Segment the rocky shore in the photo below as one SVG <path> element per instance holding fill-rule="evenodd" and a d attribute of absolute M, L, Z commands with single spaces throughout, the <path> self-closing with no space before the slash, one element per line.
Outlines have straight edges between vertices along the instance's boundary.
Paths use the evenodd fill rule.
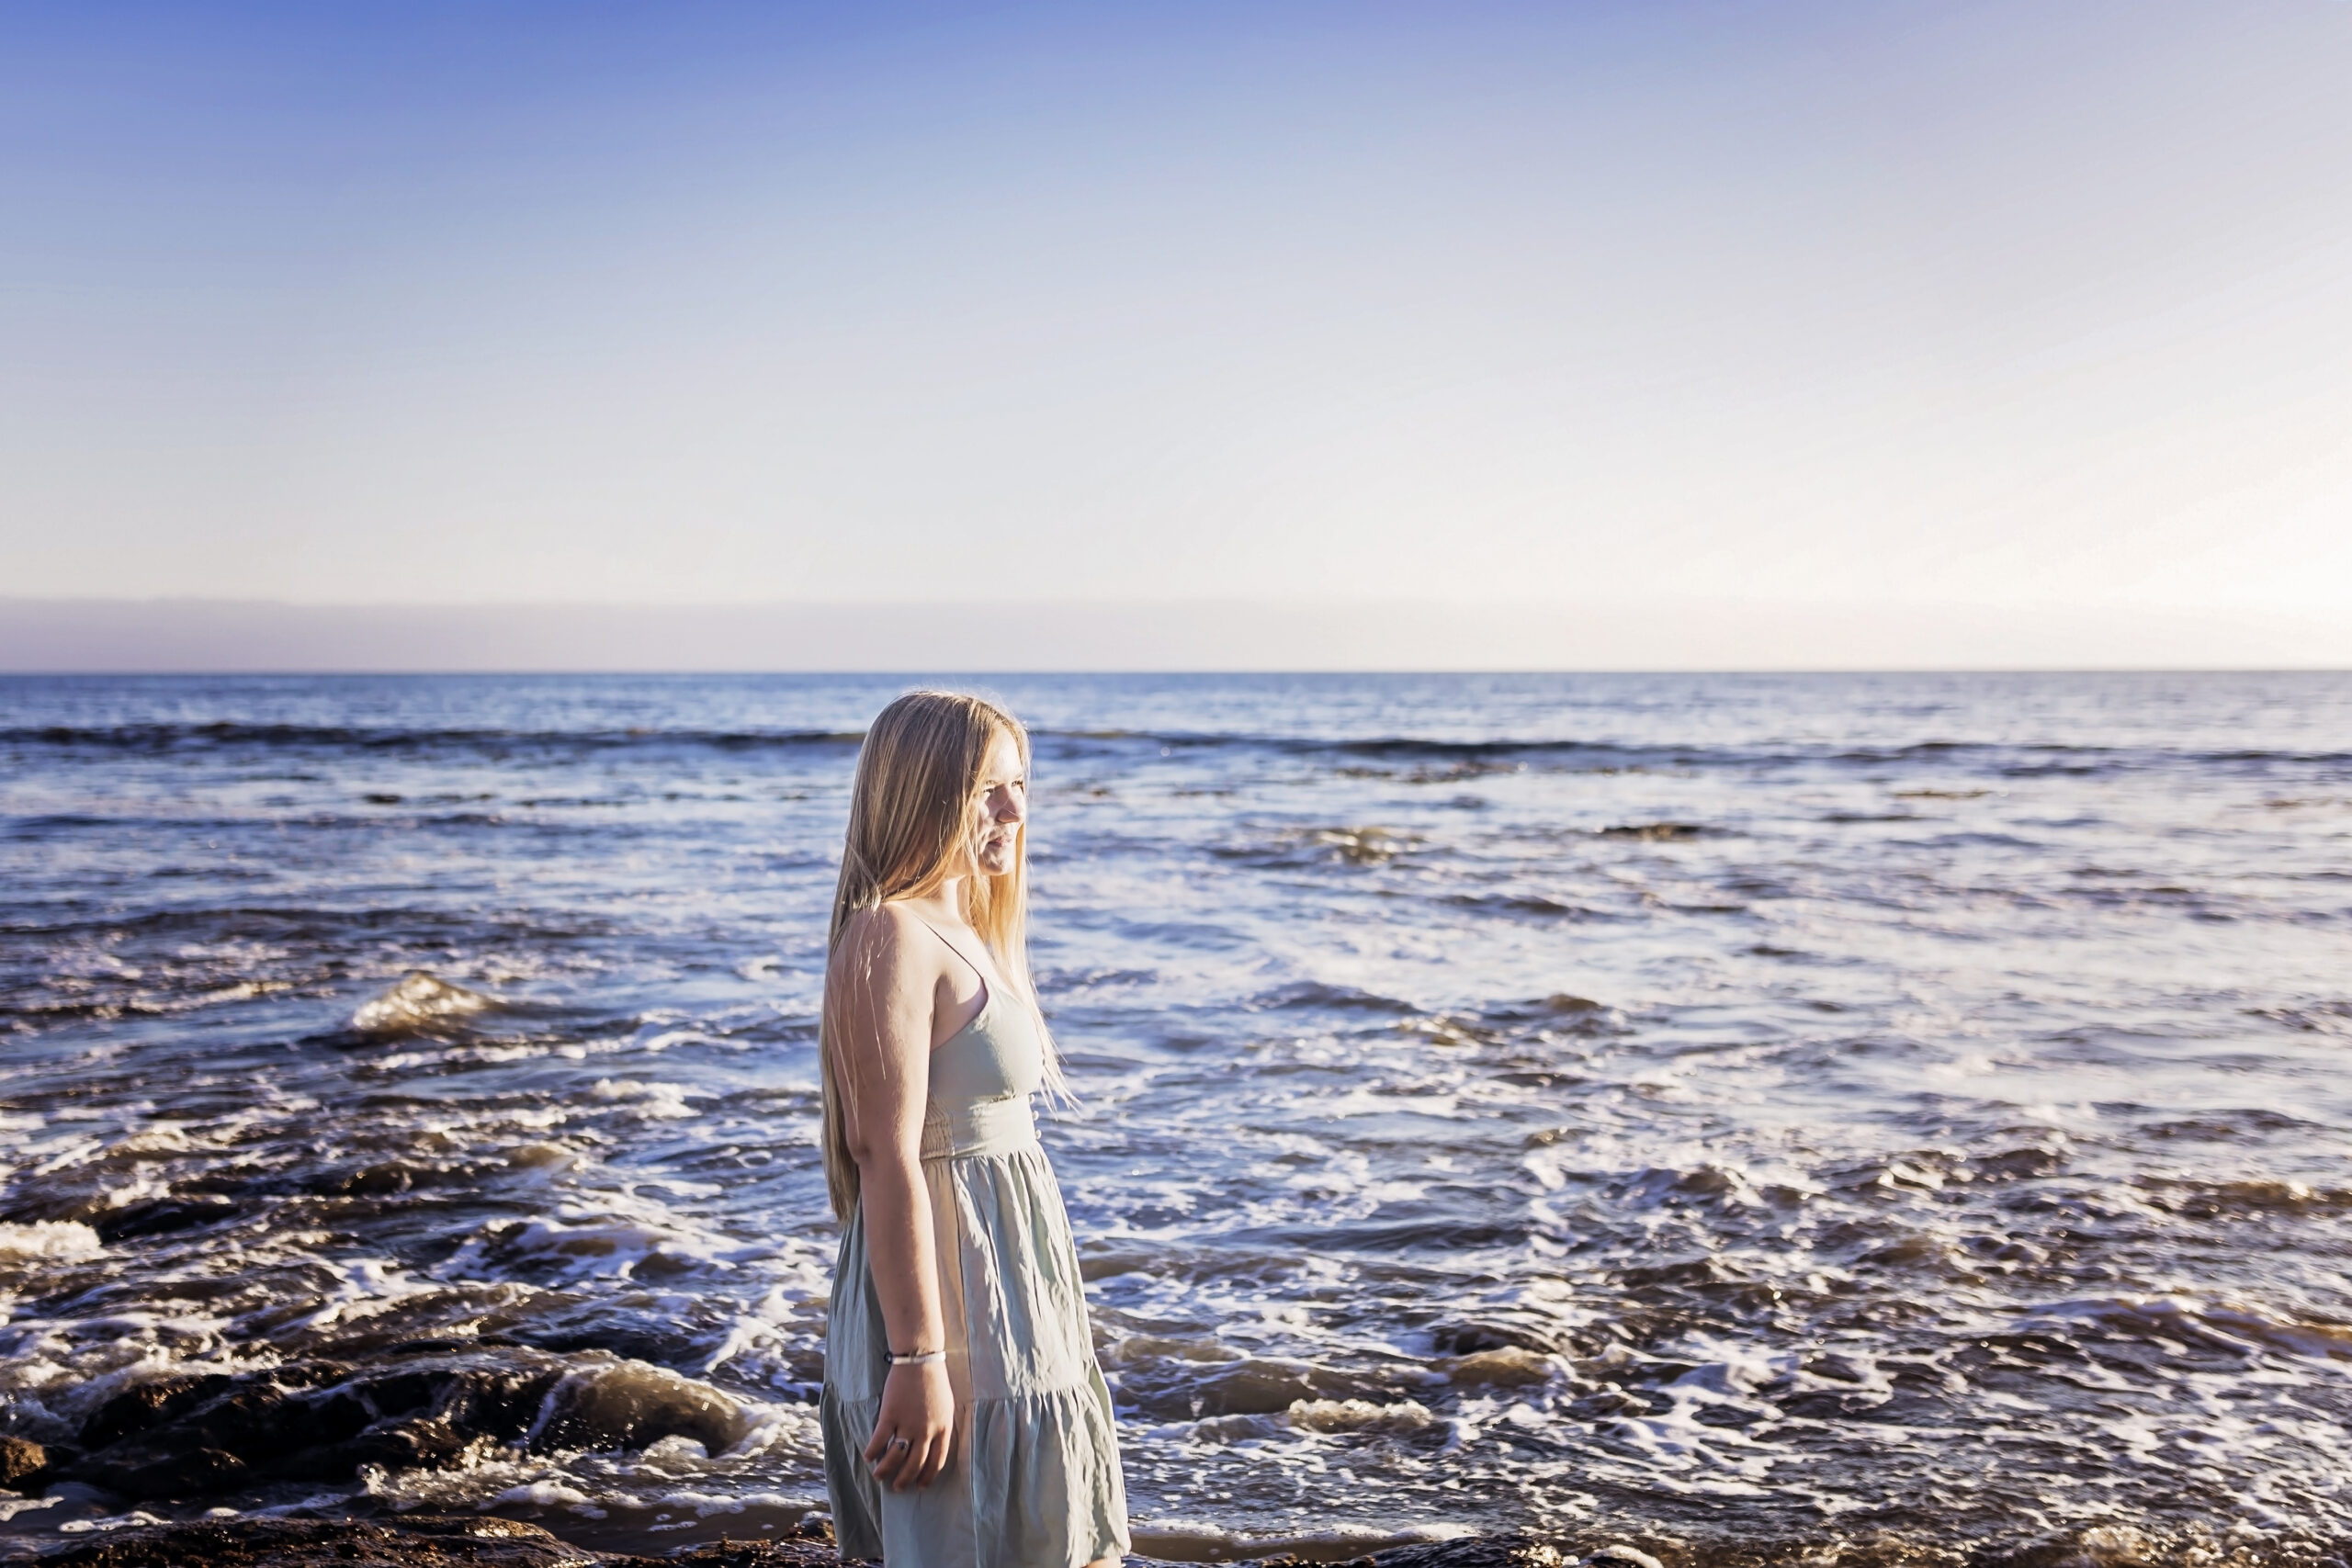
<path fill-rule="evenodd" d="M 536 1524 L 489 1515 L 254 1513 L 254 1498 L 277 1483 L 346 1483 L 369 1465 L 393 1470 L 458 1466 L 492 1446 L 638 1449 L 673 1436 L 719 1450 L 742 1437 L 741 1412 L 709 1387 L 660 1368 L 599 1352 L 560 1355 L 513 1344 L 426 1340 L 387 1346 L 373 1358 L 295 1360 L 264 1371 L 164 1377 L 132 1384 L 96 1407 L 68 1445 L 0 1435 L 0 1488 L 30 1498 L 65 1488 L 167 1510 L 236 1500 L 239 1514 L 108 1529 L 0 1545 L 0 1568 L 839 1568 L 820 1516 L 803 1521 L 801 1539 L 704 1542 L 660 1558 L 571 1543 Z M 2202 1527 L 2159 1536 L 2124 1526 L 1962 1540 L 1891 1532 L 1769 1540 L 1743 1532 L 1702 1539 L 1670 1535 L 1625 1520 L 1546 1537 L 1510 1533 L 1398 1547 L 1353 1560 L 1349 1568 L 2162 1568 L 2352 1567 L 2352 1542 L 2301 1532 L 2292 1540 Z M 1299 1560 L 1277 1555 L 1254 1567 L 1277 1568 Z"/>
<path fill-rule="evenodd" d="M 707 1542 L 660 1557 L 583 1550 L 535 1525 L 491 1516 L 369 1519 L 288 1517 L 209 1519 L 129 1529 L 0 1557 L 0 1568 L 842 1568 L 831 1543 L 817 1533 L 794 1540 Z M 1928 1544 L 1889 1536 L 1805 1540 L 1647 1539 L 1638 1547 L 1602 1531 L 1544 1537 L 1506 1534 L 1399 1547 L 1322 1568 L 2251 1568 L 2274 1563 L 2306 1568 L 2342 1568 L 2352 1560 L 2352 1542 L 2285 1551 L 2201 1532 L 2193 1539 L 2158 1540 L 2129 1529 L 2113 1528 L 1971 1545 Z M 1227 1568 L 1306 1568 L 1302 1560 L 1285 1554 Z M 1128 1568 L 1181 1568 L 1133 1557 Z"/>
<path fill-rule="evenodd" d="M 657 1367 L 601 1354 L 559 1356 L 523 1347 L 419 1341 L 368 1361 L 299 1360 L 252 1374 L 187 1374 L 136 1382 L 98 1407 L 81 1427 L 78 1445 L 39 1445 L 16 1438 L 0 1438 L 0 1484 L 20 1492 L 77 1481 L 133 1502 L 187 1501 L 273 1482 L 346 1482 L 369 1464 L 394 1470 L 448 1467 L 488 1445 L 521 1441 L 537 1451 L 557 1447 L 643 1447 L 668 1436 L 685 1436 L 717 1452 L 741 1438 L 744 1422 L 734 1405 L 708 1387 Z"/>
<path fill-rule="evenodd" d="M 536 1526 L 493 1517 L 412 1517 L 399 1521 L 269 1519 L 208 1520 L 119 1531 L 46 1553 L 0 1558 L 0 1568 L 840 1568 L 831 1545 L 820 1540 L 708 1543 L 661 1558 L 583 1551 Z M 1582 1555 L 1521 1536 L 1408 1547 L 1357 1560 L 1346 1568 L 1552 1568 L 1576 1561 L 1598 1568 L 1663 1568 L 1658 1558 L 1623 1545 L 1589 1549 Z M 1296 1561 L 1284 1556 L 1257 1566 L 1270 1568 Z"/>

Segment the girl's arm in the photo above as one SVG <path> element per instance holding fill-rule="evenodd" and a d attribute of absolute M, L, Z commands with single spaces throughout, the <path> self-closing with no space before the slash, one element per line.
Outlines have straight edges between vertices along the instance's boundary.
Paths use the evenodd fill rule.
<path fill-rule="evenodd" d="M 844 932 L 835 960 L 842 1006 L 836 1072 L 845 1089 L 844 1120 L 850 1152 L 858 1168 L 868 1260 L 891 1351 L 903 1354 L 945 1348 L 932 1207 L 919 1153 L 926 1102 L 936 966 L 910 957 L 922 950 L 905 939 L 902 915 L 885 908 L 860 915 Z M 944 1360 L 890 1367 L 866 1457 L 879 1481 L 897 1489 L 925 1485 L 944 1471 L 952 1436 L 953 1394 Z"/>

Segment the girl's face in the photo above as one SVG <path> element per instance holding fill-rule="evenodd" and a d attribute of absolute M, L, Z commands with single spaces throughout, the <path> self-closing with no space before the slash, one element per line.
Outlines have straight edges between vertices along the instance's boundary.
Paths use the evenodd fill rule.
<path fill-rule="evenodd" d="M 1012 735 L 999 731 L 990 747 L 973 798 L 970 840 L 975 868 L 980 874 L 1001 875 L 1012 870 L 1016 862 L 1020 833 L 1026 816 L 1026 780 L 1020 751 Z"/>

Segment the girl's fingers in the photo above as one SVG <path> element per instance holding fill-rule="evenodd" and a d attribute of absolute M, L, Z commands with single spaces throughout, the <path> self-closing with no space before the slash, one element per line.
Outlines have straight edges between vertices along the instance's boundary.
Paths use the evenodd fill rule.
<path fill-rule="evenodd" d="M 901 1434 L 879 1422 L 863 1454 L 878 1483 L 896 1490 L 926 1486 L 944 1473 L 949 1461 L 953 1439 L 953 1425 L 944 1423 L 917 1438 L 909 1434 L 905 1442 L 898 1441 Z"/>
<path fill-rule="evenodd" d="M 932 1461 L 936 1446 L 935 1439 L 927 1439 L 910 1454 L 906 1472 L 907 1486 L 919 1489 L 928 1484 L 932 1472 Z"/>
<path fill-rule="evenodd" d="M 927 1485 L 941 1476 L 946 1469 L 950 1452 L 952 1433 L 944 1429 L 933 1440 L 918 1482 L 918 1485 Z"/>
<path fill-rule="evenodd" d="M 877 1480 L 887 1484 L 901 1484 L 917 1472 L 917 1458 L 924 1450 L 910 1440 L 899 1441 L 897 1434 L 878 1428 L 865 1452 L 872 1472 Z"/>
<path fill-rule="evenodd" d="M 922 1483 L 922 1471 L 929 1453 L 929 1444 L 927 1439 L 900 1451 L 905 1456 L 893 1488 L 901 1491 L 920 1486 Z"/>
<path fill-rule="evenodd" d="M 926 1486 L 937 1479 L 944 1472 L 950 1439 L 950 1434 L 944 1429 L 933 1436 L 928 1447 L 923 1466 L 918 1475 L 917 1483 L 918 1486 Z"/>
<path fill-rule="evenodd" d="M 944 1430 L 908 1449 L 899 1450 L 904 1457 L 891 1483 L 894 1490 L 919 1489 L 927 1485 L 944 1472 L 949 1444 L 948 1434 Z"/>

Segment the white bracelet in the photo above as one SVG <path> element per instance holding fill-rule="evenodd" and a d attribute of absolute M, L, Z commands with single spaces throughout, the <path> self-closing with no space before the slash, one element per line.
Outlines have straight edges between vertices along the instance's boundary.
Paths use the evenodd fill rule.
<path fill-rule="evenodd" d="M 927 1364 L 945 1360 L 947 1352 L 944 1349 L 925 1352 L 911 1352 L 903 1354 L 886 1351 L 886 1361 L 891 1366 Z"/>

